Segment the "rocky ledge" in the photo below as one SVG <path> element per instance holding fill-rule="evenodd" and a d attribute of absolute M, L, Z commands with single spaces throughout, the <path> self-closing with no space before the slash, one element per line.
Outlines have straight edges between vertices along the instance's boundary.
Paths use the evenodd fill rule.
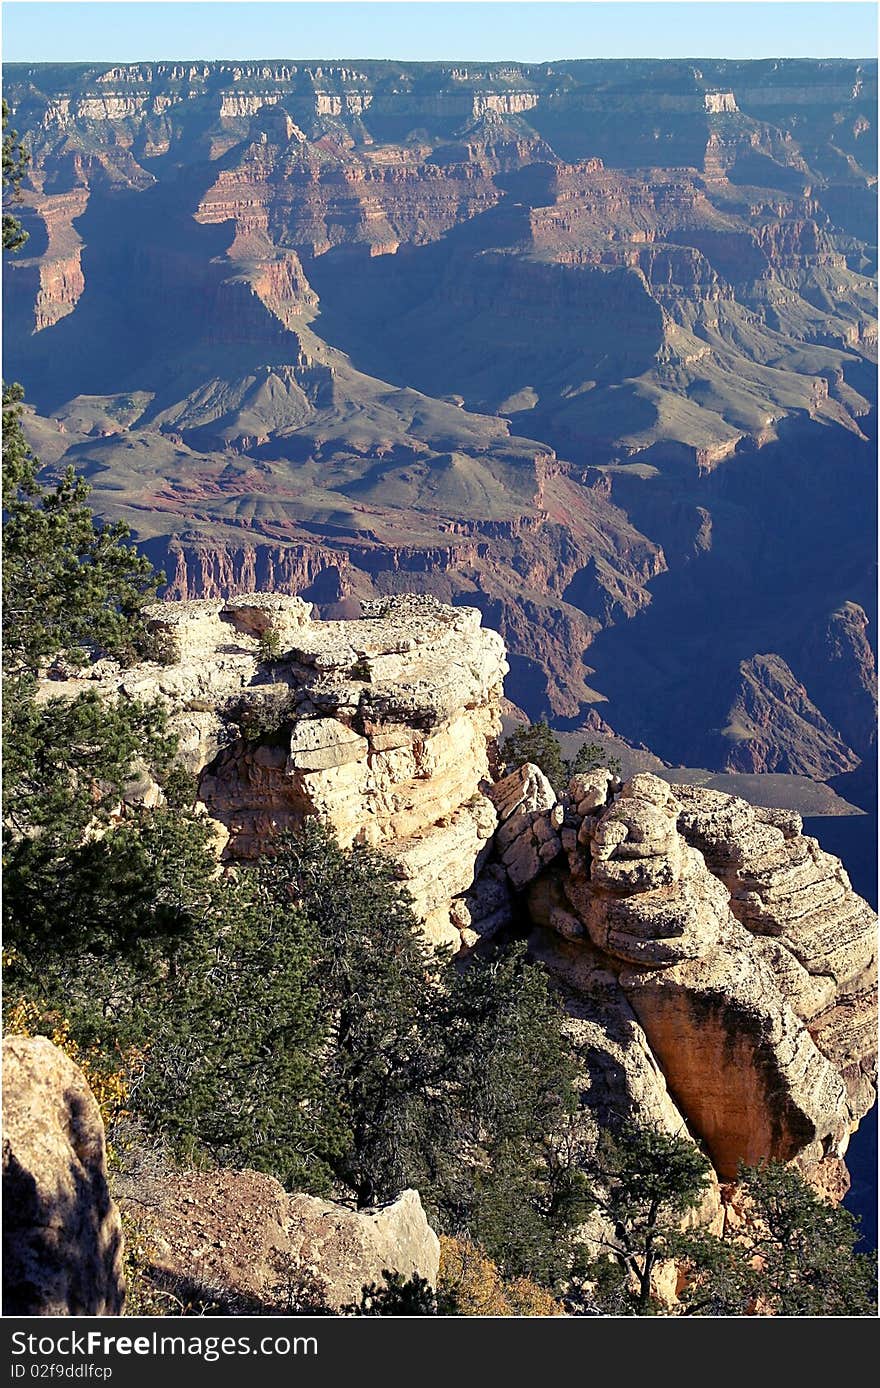
<path fill-rule="evenodd" d="M 477 609 L 448 607 L 427 596 L 392 597 L 363 603 L 359 619 L 313 622 L 310 606 L 295 596 L 258 593 L 221 600 L 155 604 L 147 615 L 166 663 L 148 662 L 126 670 L 103 660 L 73 679 L 44 682 L 40 697 L 77 693 L 88 679 L 108 697 L 164 701 L 189 770 L 199 777 L 199 798 L 217 824 L 226 859 L 257 857 L 276 834 L 314 815 L 332 826 L 343 845 L 359 841 L 389 849 L 431 941 L 459 947 L 475 942 L 479 913 L 497 914 L 503 904 L 504 888 L 490 875 L 477 900 L 471 892 L 498 818 L 486 791 L 490 783 L 489 755 L 501 726 L 500 703 L 507 666 L 502 638 L 483 627 Z M 145 778 L 132 784 L 131 799 L 156 799 L 159 790 Z"/>
<path fill-rule="evenodd" d="M 535 951 L 559 978 L 567 996 L 574 1038 L 588 1061 L 585 1100 L 600 1126 L 621 1113 L 639 1112 L 674 1131 L 688 1130 L 702 1141 L 721 1180 L 735 1180 L 739 1163 L 794 1160 L 824 1191 L 843 1195 L 849 1182 L 842 1161 L 851 1133 L 876 1099 L 876 916 L 853 891 L 841 863 L 803 833 L 799 815 L 754 807 L 734 797 L 693 787 L 672 787 L 652 774 L 638 774 L 621 786 L 606 770 L 575 778 L 560 803 L 545 812 L 545 842 L 561 819 L 558 854 L 527 888 Z"/>
<path fill-rule="evenodd" d="M 103 661 L 71 682 L 45 681 L 42 698 L 96 680 L 107 697 L 162 698 L 228 860 L 266 852 L 273 835 L 314 815 L 332 826 L 343 843 L 370 843 L 391 854 L 430 940 L 466 951 L 513 919 L 532 918 L 532 950 L 554 973 L 567 1001 L 572 1039 L 582 1057 L 584 1120 L 602 1126 L 633 1113 L 701 1139 L 721 1180 L 735 1180 L 739 1162 L 796 1161 L 821 1188 L 840 1197 L 848 1184 L 843 1158 L 851 1132 L 874 1102 L 876 1063 L 876 917 L 852 889 L 842 865 L 802 831 L 800 816 L 641 773 L 623 784 L 605 769 L 575 777 L 560 794 L 536 766 L 527 765 L 497 780 L 496 745 L 506 661 L 501 637 L 482 628 L 478 610 L 446 606 L 429 597 L 397 597 L 364 603 L 359 618 L 316 622 L 300 598 L 251 593 L 231 600 L 157 604 L 149 618 L 169 661 L 122 670 Z M 145 778 L 132 786 L 132 799 L 156 796 L 159 790 Z"/>

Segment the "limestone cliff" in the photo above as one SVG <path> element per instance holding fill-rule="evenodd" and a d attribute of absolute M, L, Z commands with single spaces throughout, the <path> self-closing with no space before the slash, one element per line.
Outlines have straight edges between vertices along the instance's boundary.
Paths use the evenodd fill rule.
<path fill-rule="evenodd" d="M 501 726 L 499 707 L 507 664 L 500 636 L 482 628 L 476 609 L 447 607 L 426 596 L 364 602 L 359 620 L 311 621 L 309 605 L 294 597 L 254 593 L 223 601 L 157 604 L 151 611 L 152 627 L 171 657 L 168 664 L 147 663 L 124 671 L 104 661 L 87 672 L 107 697 L 159 698 L 167 704 L 188 768 L 199 776 L 199 798 L 219 827 L 227 859 L 250 858 L 268 849 L 272 836 L 314 815 L 331 825 L 343 844 L 361 842 L 388 848 L 431 940 L 459 947 L 476 939 L 472 921 L 503 906 L 504 886 L 467 898 L 496 825 L 496 811 L 484 791 L 490 776 L 489 751 Z M 42 698 L 82 687 L 76 680 L 44 683 Z M 269 633 L 279 655 L 263 660 L 260 641 Z"/>
<path fill-rule="evenodd" d="M 256 593 L 228 600 L 157 604 L 149 618 L 170 659 L 123 670 L 103 661 L 65 683 L 46 679 L 40 697 L 73 692 L 91 678 L 108 698 L 162 698 L 228 861 L 270 852 L 272 836 L 313 816 L 331 825 L 343 843 L 371 843 L 391 855 L 429 939 L 465 952 L 527 912 L 534 926 L 531 949 L 555 975 L 567 1001 L 572 1041 L 581 1059 L 584 1120 L 602 1126 L 631 1113 L 652 1119 L 673 1132 L 688 1130 L 705 1145 L 720 1179 L 734 1180 L 739 1162 L 796 1161 L 823 1188 L 841 1190 L 848 1137 L 875 1100 L 876 920 L 866 903 L 854 894 L 841 862 L 821 850 L 793 812 L 752 807 L 732 796 L 639 773 L 623 784 L 606 769 L 575 776 L 561 796 L 537 767 L 526 765 L 499 779 L 495 746 L 507 663 L 503 643 L 474 609 L 449 607 L 423 596 L 364 602 L 350 620 L 315 620 L 299 598 Z M 132 783 L 130 799 L 158 794 L 144 779 Z"/>

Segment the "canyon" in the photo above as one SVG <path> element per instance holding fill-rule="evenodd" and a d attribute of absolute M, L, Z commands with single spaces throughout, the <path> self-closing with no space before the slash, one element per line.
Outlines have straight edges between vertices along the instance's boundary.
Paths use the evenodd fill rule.
<path fill-rule="evenodd" d="M 492 941 L 526 934 L 531 955 L 547 968 L 563 1001 L 569 1039 L 579 1068 L 578 1124 L 586 1141 L 628 1116 L 701 1143 L 715 1173 L 698 1218 L 719 1233 L 736 1217 L 738 1165 L 767 1159 L 794 1164 L 826 1199 L 840 1201 L 850 1184 L 844 1161 L 851 1136 L 876 1101 L 877 917 L 855 892 L 839 859 L 821 849 L 792 810 L 752 806 L 736 796 L 639 772 L 625 780 L 603 767 L 554 787 L 536 765 L 505 767 L 497 746 L 508 665 L 503 643 L 475 608 L 446 605 L 423 593 L 366 601 L 358 615 L 326 621 L 298 596 L 257 592 L 221 599 L 155 603 L 145 614 L 163 658 L 125 667 L 105 658 L 83 668 L 49 668 L 38 700 L 67 699 L 90 689 L 107 701 L 156 699 L 164 706 L 223 864 L 272 853 L 274 837 L 318 817 L 344 842 L 369 844 L 388 855 L 427 940 L 463 961 Z M 436 1279 L 438 1247 L 414 1190 L 380 1211 L 349 1211 L 284 1189 L 254 1172 L 208 1171 L 176 1174 L 158 1219 L 157 1266 L 245 1298 L 264 1296 L 275 1260 L 291 1257 L 319 1269 L 341 1307 L 379 1263 Z M 108 1199 L 98 1108 L 86 1089 L 74 1163 L 59 1135 L 72 1130 L 55 1089 L 79 1095 L 83 1076 L 44 1038 L 11 1037 L 6 1089 L 9 1181 L 30 1179 L 46 1247 L 26 1246 L 31 1304 L 71 1314 L 121 1305 L 118 1216 Z M 48 1167 L 61 1161 L 93 1195 L 67 1219 L 52 1218 Z M 136 764 L 116 817 L 161 803 L 162 791 Z M 230 1236 L 223 1210 L 244 1207 L 247 1237 Z M 23 1121 L 38 1099 L 48 1115 L 33 1131 Z M 53 1280 L 40 1270 L 46 1257 L 59 1273 Z M 657 1294 L 674 1300 L 674 1267 L 669 1285 Z"/>
<path fill-rule="evenodd" d="M 473 608 L 450 607 L 422 594 L 376 600 L 354 619 L 321 621 L 297 596 L 255 593 L 229 599 L 155 603 L 147 615 L 167 659 L 123 668 L 107 660 L 42 682 L 41 701 L 93 689 L 104 699 L 159 699 L 165 706 L 223 860 L 230 864 L 272 852 L 272 839 L 314 817 L 330 825 L 343 844 L 367 843 L 389 854 L 427 940 L 463 957 L 502 932 L 530 930 L 532 951 L 555 976 L 570 1008 L 573 1040 L 585 1057 L 584 1108 L 602 1128 L 617 1114 L 632 1112 L 702 1139 L 721 1181 L 735 1181 L 739 1162 L 795 1160 L 817 1185 L 842 1196 L 849 1185 L 843 1161 L 850 1136 L 876 1099 L 876 916 L 853 890 L 840 861 L 822 850 L 794 811 L 766 808 L 699 786 L 673 785 L 646 771 L 624 781 L 605 768 L 575 775 L 567 786 L 553 786 L 536 765 L 505 769 L 497 748 L 506 663 L 504 645 Z M 121 807 L 157 804 L 162 793 L 147 775 L 135 775 Z"/>
<path fill-rule="evenodd" d="M 839 61 L 559 62 L 531 65 L 284 62 L 7 66 L 4 91 L 31 158 L 17 211 L 31 237 L 4 275 L 6 374 L 25 386 L 28 435 L 50 478 L 70 464 L 88 479 L 100 515 L 123 520 L 167 577 L 166 597 L 222 602 L 255 589 L 299 596 L 324 616 L 413 593 L 480 614 L 509 650 L 508 698 L 573 730 L 597 713 L 616 733 L 674 765 L 827 779 L 862 806 L 870 800 L 876 728 L 874 514 L 876 414 L 876 62 Z"/>

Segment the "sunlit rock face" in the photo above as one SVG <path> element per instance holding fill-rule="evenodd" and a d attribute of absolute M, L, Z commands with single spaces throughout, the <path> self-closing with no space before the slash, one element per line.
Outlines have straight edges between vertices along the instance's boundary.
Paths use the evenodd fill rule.
<path fill-rule="evenodd" d="M 874 1101 L 876 1065 L 876 917 L 851 888 L 841 864 L 801 834 L 800 818 L 791 812 L 755 809 L 736 798 L 692 787 L 674 787 L 649 774 L 636 775 L 615 792 L 609 772 L 571 782 L 561 836 L 567 855 L 534 881 L 528 892 L 531 915 L 541 927 L 540 955 L 563 982 L 574 1018 L 611 1010 L 630 1017 L 621 1092 L 634 1103 L 646 1048 L 663 1076 L 662 1088 L 691 1131 L 702 1140 L 721 1179 L 734 1180 L 739 1162 L 795 1160 L 820 1183 L 828 1184 L 827 1167 L 843 1156 L 852 1130 Z M 664 1104 L 655 1097 L 650 1107 L 662 1113 Z"/>
<path fill-rule="evenodd" d="M 124 670 L 102 661 L 69 681 L 46 680 L 41 698 L 97 686 L 107 697 L 163 700 L 189 769 L 198 775 L 200 801 L 217 826 L 226 860 L 249 859 L 270 851 L 273 837 L 314 817 L 331 826 L 342 844 L 367 843 L 388 852 L 431 941 L 459 947 L 500 924 L 508 894 L 503 878 L 479 887 L 474 883 L 498 820 L 487 791 L 490 781 L 490 752 L 501 726 L 499 707 L 507 665 L 502 638 L 483 627 L 476 609 L 448 607 L 429 597 L 400 597 L 363 603 L 358 620 L 312 621 L 310 605 L 293 596 L 257 593 L 231 599 L 158 604 L 149 610 L 151 626 L 169 664 L 148 663 Z"/>

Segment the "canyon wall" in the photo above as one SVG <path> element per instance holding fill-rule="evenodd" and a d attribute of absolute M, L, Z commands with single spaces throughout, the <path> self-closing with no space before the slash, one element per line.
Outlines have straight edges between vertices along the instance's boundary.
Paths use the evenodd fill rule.
<path fill-rule="evenodd" d="M 566 1001 L 572 1042 L 583 1063 L 583 1122 L 602 1127 L 632 1113 L 702 1141 L 721 1181 L 735 1181 L 739 1162 L 795 1161 L 819 1187 L 840 1197 L 848 1185 L 843 1161 L 850 1135 L 876 1098 L 876 916 L 854 892 L 839 860 L 822 851 L 793 811 L 754 808 L 736 797 L 639 773 L 623 784 L 607 769 L 584 773 L 558 790 L 531 764 L 501 776 L 496 742 L 507 662 L 501 638 L 481 625 L 479 612 L 416 595 L 369 602 L 348 620 L 316 620 L 300 598 L 255 592 L 232 599 L 156 604 L 148 616 L 170 659 L 123 670 L 104 660 L 67 679 L 45 679 L 40 698 L 67 697 L 88 686 L 109 698 L 161 698 L 227 862 L 270 853 L 273 837 L 314 817 L 331 826 L 343 844 L 368 843 L 389 855 L 427 938 L 464 955 L 499 932 L 530 925 L 532 952 L 551 970 Z M 131 787 L 131 803 L 155 801 L 158 789 L 142 779 Z"/>
<path fill-rule="evenodd" d="M 4 89 L 31 156 L 18 210 L 31 238 L 4 275 L 7 372 L 26 386 L 28 436 L 50 471 L 71 462 L 90 482 L 98 511 L 126 523 L 168 576 L 170 598 L 221 598 L 267 586 L 329 606 L 416 590 L 481 611 L 512 652 L 512 696 L 531 713 L 581 721 L 597 704 L 612 727 L 673 763 L 833 777 L 873 757 L 873 515 L 876 347 L 875 62 L 699 62 L 497 64 L 293 63 L 10 65 Z M 736 621 L 718 623 L 735 595 Z"/>

